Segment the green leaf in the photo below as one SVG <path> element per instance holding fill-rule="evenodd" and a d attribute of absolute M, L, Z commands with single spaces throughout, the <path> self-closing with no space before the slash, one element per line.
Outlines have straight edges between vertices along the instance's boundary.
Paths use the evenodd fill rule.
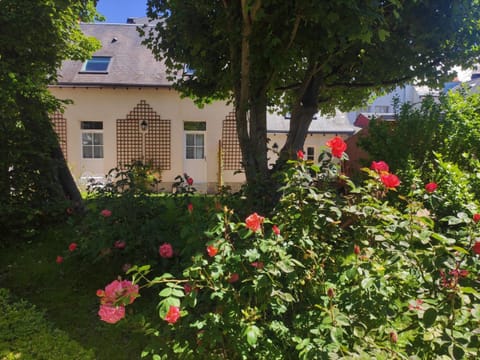
<path fill-rule="evenodd" d="M 381 42 L 385 41 L 385 40 L 390 34 L 390 32 L 384 29 L 379 29 L 378 31 L 378 35 Z"/>
<path fill-rule="evenodd" d="M 468 251 L 462 247 L 456 246 L 452 246 L 451 249 L 457 252 L 467 255 L 469 254 L 469 251 Z"/>
<path fill-rule="evenodd" d="M 278 261 L 276 264 L 276 265 L 282 272 L 286 273 L 290 273 L 294 271 L 294 267 L 292 265 L 291 261 L 288 262 L 288 264 L 286 260 L 284 261 Z"/>
<path fill-rule="evenodd" d="M 251 325 L 247 327 L 244 333 L 245 337 L 246 336 L 248 344 L 253 347 L 256 345 L 258 338 L 260 335 L 260 329 L 255 325 Z"/>
<path fill-rule="evenodd" d="M 430 328 L 435 322 L 437 315 L 437 311 L 433 308 L 428 308 L 423 315 L 423 321 L 426 328 Z"/>
<path fill-rule="evenodd" d="M 172 291 L 174 290 L 168 287 L 164 288 L 164 289 L 160 291 L 159 296 L 162 297 L 168 297 L 172 295 Z"/>
<path fill-rule="evenodd" d="M 282 292 L 277 290 L 273 290 L 271 294 L 272 298 L 276 296 L 286 302 L 292 302 L 294 301 L 294 297 L 289 293 Z"/>

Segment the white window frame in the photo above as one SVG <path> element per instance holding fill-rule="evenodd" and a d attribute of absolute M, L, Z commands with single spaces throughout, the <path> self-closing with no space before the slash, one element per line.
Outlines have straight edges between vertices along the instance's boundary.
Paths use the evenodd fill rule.
<path fill-rule="evenodd" d="M 83 129 L 82 127 L 84 122 L 81 123 L 81 149 L 82 159 L 95 160 L 104 160 L 104 141 L 103 122 L 99 121 L 92 121 L 101 124 L 101 129 Z M 87 134 L 91 135 L 91 144 L 84 144 L 84 135 Z M 85 148 L 87 147 L 91 148 L 91 157 L 85 157 Z M 101 138 L 101 144 L 95 144 L 95 139 L 99 139 L 98 138 L 99 133 L 101 135 L 100 140 Z M 101 154 L 96 154 L 96 149 L 101 149 Z"/>
<path fill-rule="evenodd" d="M 107 74 L 109 70 L 112 58 L 109 56 L 93 56 L 92 58 L 85 61 L 82 67 L 81 73 L 92 73 Z M 106 67 L 98 70 L 88 68 L 90 62 L 94 62 L 96 60 L 105 60 L 106 64 Z"/>
<path fill-rule="evenodd" d="M 192 160 L 205 159 L 206 146 L 205 142 L 206 138 L 205 131 L 185 131 L 185 147 L 184 151 L 185 151 L 184 155 L 186 160 Z M 203 139 L 203 144 L 199 145 L 198 146 L 197 139 L 197 135 L 201 135 Z M 194 138 L 193 144 L 189 145 L 188 142 L 188 137 L 193 135 L 193 140 Z M 193 157 L 189 157 L 189 152 L 188 150 L 190 147 L 193 151 Z M 198 156 L 197 149 L 201 149 L 201 157 Z"/>

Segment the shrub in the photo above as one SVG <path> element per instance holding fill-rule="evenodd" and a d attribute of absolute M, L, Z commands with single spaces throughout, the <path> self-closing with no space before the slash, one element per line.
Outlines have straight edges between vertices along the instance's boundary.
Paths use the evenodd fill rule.
<path fill-rule="evenodd" d="M 63 360 L 87 360 L 95 358 L 93 352 L 85 349 L 76 342 L 70 339 L 67 334 L 60 330 L 53 328 L 45 319 L 42 313 L 32 305 L 24 301 L 20 301 L 14 302 L 6 289 L 0 289 L 0 359 L 4 360 L 17 359 L 27 360 L 31 359 L 40 360 L 49 360 L 54 359 Z"/>
<path fill-rule="evenodd" d="M 216 214 L 216 223 L 211 224 L 206 242 L 199 236 L 204 251 L 193 256 L 192 264 L 185 267 L 182 275 L 167 273 L 159 274 L 150 266 L 133 267 L 130 271 L 133 283 L 143 286 L 160 286 L 158 310 L 160 321 L 151 323 L 149 333 L 158 336 L 158 340 L 142 355 L 162 359 L 178 358 L 191 359 L 278 359 L 371 358 L 380 359 L 403 358 L 478 358 L 480 307 L 477 279 L 480 268 L 480 229 L 476 203 L 465 204 L 460 210 L 439 218 L 437 210 L 444 199 L 440 190 L 417 179 L 406 181 L 413 186 L 402 187 L 403 180 L 382 168 L 364 169 L 369 178 L 360 186 L 339 174 L 337 166 L 325 156 L 319 166 L 302 160 L 290 162 L 290 167 L 283 175 L 280 200 L 271 219 L 255 213 L 244 219 L 239 218 L 234 210 L 226 208 Z M 439 172 L 448 173 L 449 168 L 445 167 Z"/>

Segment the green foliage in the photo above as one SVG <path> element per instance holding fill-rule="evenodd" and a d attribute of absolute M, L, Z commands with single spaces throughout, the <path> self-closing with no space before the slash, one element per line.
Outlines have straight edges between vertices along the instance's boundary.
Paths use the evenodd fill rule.
<path fill-rule="evenodd" d="M 140 161 L 137 161 L 131 164 L 128 164 L 122 167 L 116 167 L 110 170 L 106 176 L 107 181 L 105 184 L 101 182 L 99 183 L 94 182 L 87 185 L 87 194 L 94 195 L 109 197 L 114 197 L 127 194 L 135 196 L 159 191 L 158 187 L 161 181 L 161 172 L 148 164 L 144 164 Z"/>
<path fill-rule="evenodd" d="M 212 218 L 217 210 L 228 200 L 224 193 L 221 197 L 197 195 L 193 182 L 189 183 L 187 175 L 177 177 L 176 189 L 175 193 L 162 193 L 154 194 L 150 193 L 149 184 L 145 190 L 144 184 L 148 184 L 149 177 L 139 176 L 138 168 L 131 167 L 124 172 L 118 172 L 118 179 L 95 191 L 95 195 L 87 203 L 88 211 L 80 225 L 81 238 L 79 242 L 79 252 L 91 260 L 99 260 L 104 257 L 119 256 L 129 263 L 143 259 L 150 261 L 159 261 L 159 246 L 165 243 L 170 243 L 173 247 L 175 254 L 174 259 L 161 259 L 162 268 L 190 261 L 190 256 L 198 251 L 201 244 L 197 239 L 207 230 Z M 108 210 L 112 214 L 107 216 L 102 215 L 103 210 Z M 143 166 L 140 174 L 151 174 L 148 169 L 145 173 Z M 125 243 L 122 247 L 118 248 L 118 242 Z"/>
<path fill-rule="evenodd" d="M 83 60 L 98 47 L 98 42 L 83 35 L 80 29 L 78 20 L 80 17 L 87 21 L 93 19 L 95 11 L 91 1 L 11 0 L 0 1 L 0 87 L 0 154 L 0 201 L 3 205 L 0 209 L 0 232 L 15 231 L 20 232 L 22 227 L 35 228 L 43 221 L 46 214 L 44 207 L 46 202 L 51 209 L 54 202 L 65 200 L 64 190 L 60 185 L 58 170 L 64 161 L 53 156 L 58 146 L 58 142 L 49 119 L 48 114 L 60 108 L 60 103 L 48 92 L 47 86 L 56 81 L 56 72 L 63 59 L 69 58 L 77 60 Z"/>
<path fill-rule="evenodd" d="M 444 208 L 441 215 L 459 211 L 467 204 L 480 196 L 479 178 L 480 166 L 475 150 L 480 147 L 480 135 L 477 130 L 480 126 L 480 120 L 478 116 L 480 96 L 473 93 L 468 94 L 462 91 L 450 93 L 440 98 L 440 102 L 436 103 L 432 98 L 428 98 L 422 102 L 419 108 L 407 104 L 401 108 L 395 122 L 373 121 L 370 125 L 368 135 L 360 140 L 360 146 L 365 149 L 373 160 L 382 160 L 390 164 L 403 179 L 403 186 L 408 187 L 413 185 L 412 179 L 418 179 L 426 183 L 433 181 L 439 184 L 439 193 L 443 194 L 445 202 L 437 205 Z"/>
<path fill-rule="evenodd" d="M 152 321 L 149 332 L 159 338 L 142 355 L 156 359 L 183 359 L 282 359 L 373 358 L 377 359 L 432 358 L 475 358 L 479 356 L 478 313 L 480 295 L 477 280 L 480 264 L 474 245 L 480 234 L 480 229 L 472 217 L 477 210 L 474 198 L 459 211 L 440 217 L 437 211 L 450 194 L 427 192 L 421 179 L 410 180 L 413 185 L 400 192 L 386 188 L 377 172 L 366 169 L 368 179 L 360 186 L 343 177 L 339 178 L 337 166 L 327 161 L 318 166 L 302 161 L 293 161 L 283 176 L 280 200 L 271 219 L 253 214 L 243 221 L 229 208 L 218 211 L 206 234 L 209 238 L 197 237 L 205 250 L 195 255 L 179 277 L 171 273 L 158 274 L 153 267 L 134 267 L 129 271 L 134 281 L 147 286 L 160 286 L 158 310 L 160 321 Z M 455 180 L 452 186 L 458 187 L 457 169 L 439 161 L 438 174 Z M 165 320 L 170 306 L 179 306 L 181 317 L 169 325 Z M 343 190 L 338 189 L 338 179 L 343 185 Z"/>
<path fill-rule="evenodd" d="M 70 339 L 66 333 L 60 330 L 53 328 L 45 319 L 43 313 L 33 306 L 22 300 L 14 302 L 6 289 L 0 289 L 0 358 L 3 360 L 9 360 L 18 359 L 27 360 L 31 359 L 42 360 L 60 359 L 68 360 L 72 359 L 83 360 L 95 359 L 93 352 L 83 348 L 76 342 Z"/>

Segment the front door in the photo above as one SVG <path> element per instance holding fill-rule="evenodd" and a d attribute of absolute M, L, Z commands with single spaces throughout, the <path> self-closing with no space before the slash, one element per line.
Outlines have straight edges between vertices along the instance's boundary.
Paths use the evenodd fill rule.
<path fill-rule="evenodd" d="M 184 172 L 194 180 L 194 187 L 198 190 L 204 192 L 206 191 L 207 177 L 206 146 L 205 148 L 206 140 L 206 132 L 204 131 L 185 130 L 184 145 Z"/>

